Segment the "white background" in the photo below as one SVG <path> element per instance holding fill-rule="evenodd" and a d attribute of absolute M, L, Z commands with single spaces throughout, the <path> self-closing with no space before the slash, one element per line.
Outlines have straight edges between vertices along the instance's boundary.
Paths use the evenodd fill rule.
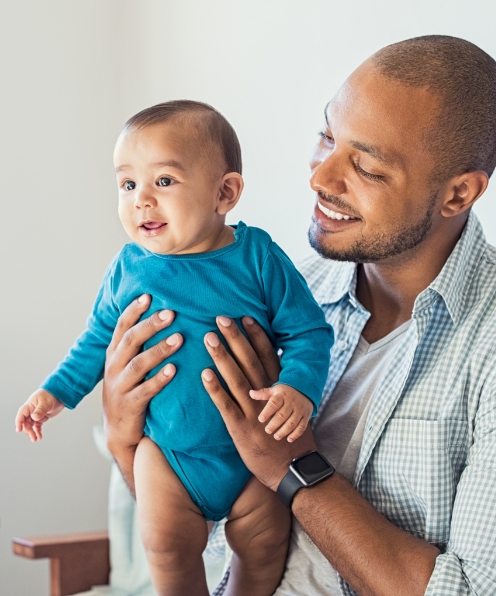
<path fill-rule="evenodd" d="M 124 120 L 142 108 L 168 99 L 187 98 L 210 102 L 229 119 L 238 132 L 243 150 L 246 190 L 231 220 L 262 226 L 296 260 L 309 253 L 306 237 L 313 197 L 308 188 L 307 158 L 323 119 L 324 106 L 350 72 L 369 55 L 386 44 L 417 35 L 440 33 L 465 37 L 496 57 L 495 0 L 415 0 L 337 1 L 324 0 L 84 0 L 3 0 L 0 6 L 0 82 L 0 166 L 1 170 L 0 297 L 0 595 L 5 596 L 48 596 L 48 563 L 31 562 L 11 556 L 10 537 L 105 528 L 108 466 L 92 444 L 91 427 L 101 421 L 99 388 L 72 413 L 67 412 L 47 425 L 43 442 L 32 446 L 26 437 L 15 435 L 13 421 L 17 409 L 64 354 L 82 328 L 106 266 L 125 240 L 116 213 L 116 193 L 111 159 L 114 140 Z M 496 244 L 496 210 L 494 181 L 477 209 L 490 240 Z"/>

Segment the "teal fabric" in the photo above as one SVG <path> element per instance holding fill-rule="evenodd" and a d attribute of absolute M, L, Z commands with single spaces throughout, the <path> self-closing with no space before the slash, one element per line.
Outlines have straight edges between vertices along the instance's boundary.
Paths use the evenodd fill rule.
<path fill-rule="evenodd" d="M 147 414 L 145 432 L 161 449 L 197 504 L 208 519 L 218 520 L 225 516 L 250 476 L 234 446 L 221 417 L 201 384 L 201 370 L 215 367 L 204 346 L 204 337 L 207 332 L 217 330 L 215 316 L 224 315 L 239 321 L 242 316 L 251 315 L 262 325 L 276 348 L 282 350 L 280 382 L 298 389 L 312 401 L 316 412 L 326 380 L 333 337 L 332 330 L 301 276 L 286 255 L 263 230 L 247 226 L 241 222 L 235 228 L 235 242 L 221 249 L 206 253 L 178 255 L 155 254 L 136 244 L 127 244 L 108 268 L 86 329 L 64 360 L 42 386 L 70 408 L 74 408 L 102 377 L 106 351 L 119 316 L 132 300 L 145 292 L 152 296 L 151 306 L 145 317 L 158 310 L 170 309 L 176 312 L 175 322 L 144 345 L 146 349 L 174 332 L 181 332 L 185 345 L 169 360 L 177 366 L 177 376 L 150 403 Z"/>

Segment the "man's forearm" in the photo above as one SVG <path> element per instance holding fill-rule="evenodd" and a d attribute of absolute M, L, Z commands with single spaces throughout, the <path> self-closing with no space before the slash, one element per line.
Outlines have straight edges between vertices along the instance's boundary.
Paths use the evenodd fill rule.
<path fill-rule="evenodd" d="M 134 460 L 137 446 L 121 447 L 113 447 L 109 444 L 109 448 L 115 460 L 125 482 L 134 498 L 136 498 L 134 479 Z"/>
<path fill-rule="evenodd" d="M 340 475 L 336 474 L 312 488 L 300 490 L 293 501 L 293 513 L 309 536 L 333 566 L 360 596 L 415 596 L 424 594 L 440 551 L 434 546 L 417 538 L 398 528 L 383 516 L 345 480 Z"/>

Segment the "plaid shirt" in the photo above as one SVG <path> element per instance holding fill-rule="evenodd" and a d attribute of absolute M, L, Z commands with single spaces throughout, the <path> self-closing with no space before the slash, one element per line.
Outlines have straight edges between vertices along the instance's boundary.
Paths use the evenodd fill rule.
<path fill-rule="evenodd" d="M 439 275 L 416 299 L 412 315 L 412 324 L 404 335 L 393 362 L 373 397 L 353 484 L 373 506 L 395 525 L 441 549 L 426 592 L 428 596 L 496 595 L 496 249 L 486 243 L 478 218 L 471 212 L 463 234 Z M 313 255 L 299 267 L 337 336 L 331 354 L 331 365 L 320 410 L 324 408 L 352 356 L 370 314 L 358 302 L 356 295 L 356 264 L 329 261 Z M 356 594 L 340 577 L 340 588 L 344 595 Z"/>

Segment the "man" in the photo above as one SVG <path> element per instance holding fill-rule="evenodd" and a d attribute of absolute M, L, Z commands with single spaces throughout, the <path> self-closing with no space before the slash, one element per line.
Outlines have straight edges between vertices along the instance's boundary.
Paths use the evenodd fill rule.
<path fill-rule="evenodd" d="M 309 237 L 319 255 L 308 260 L 301 268 L 336 334 L 326 389 L 313 430 L 294 443 L 276 442 L 256 419 L 260 410 L 247 393 L 277 379 L 278 362 L 266 337 L 253 320 L 242 321 L 249 342 L 233 322 L 220 317 L 219 328 L 231 348 L 233 359 L 213 332 L 206 336 L 205 345 L 229 387 L 234 401 L 222 388 L 212 371 L 203 371 L 203 383 L 222 414 L 243 459 L 252 472 L 291 506 L 295 519 L 286 572 L 276 596 L 337 594 L 384 595 L 496 594 L 496 492 L 496 250 L 487 245 L 471 207 L 484 192 L 496 164 L 496 62 L 471 43 L 442 35 L 412 39 L 385 48 L 357 68 L 326 108 L 326 123 L 311 162 L 311 184 L 317 196 Z M 109 445 L 131 487 L 134 448 L 141 437 L 144 409 L 149 399 L 174 376 L 174 367 L 142 383 L 144 374 L 180 347 L 181 341 L 139 354 L 143 342 L 170 322 L 171 315 L 153 316 L 135 326 L 150 300 L 144 296 L 124 313 L 109 351 L 104 398 Z M 337 468 L 336 472 L 317 454 L 312 475 L 304 470 L 304 457 L 293 465 L 300 477 L 288 468 L 291 461 L 317 450 Z"/>

